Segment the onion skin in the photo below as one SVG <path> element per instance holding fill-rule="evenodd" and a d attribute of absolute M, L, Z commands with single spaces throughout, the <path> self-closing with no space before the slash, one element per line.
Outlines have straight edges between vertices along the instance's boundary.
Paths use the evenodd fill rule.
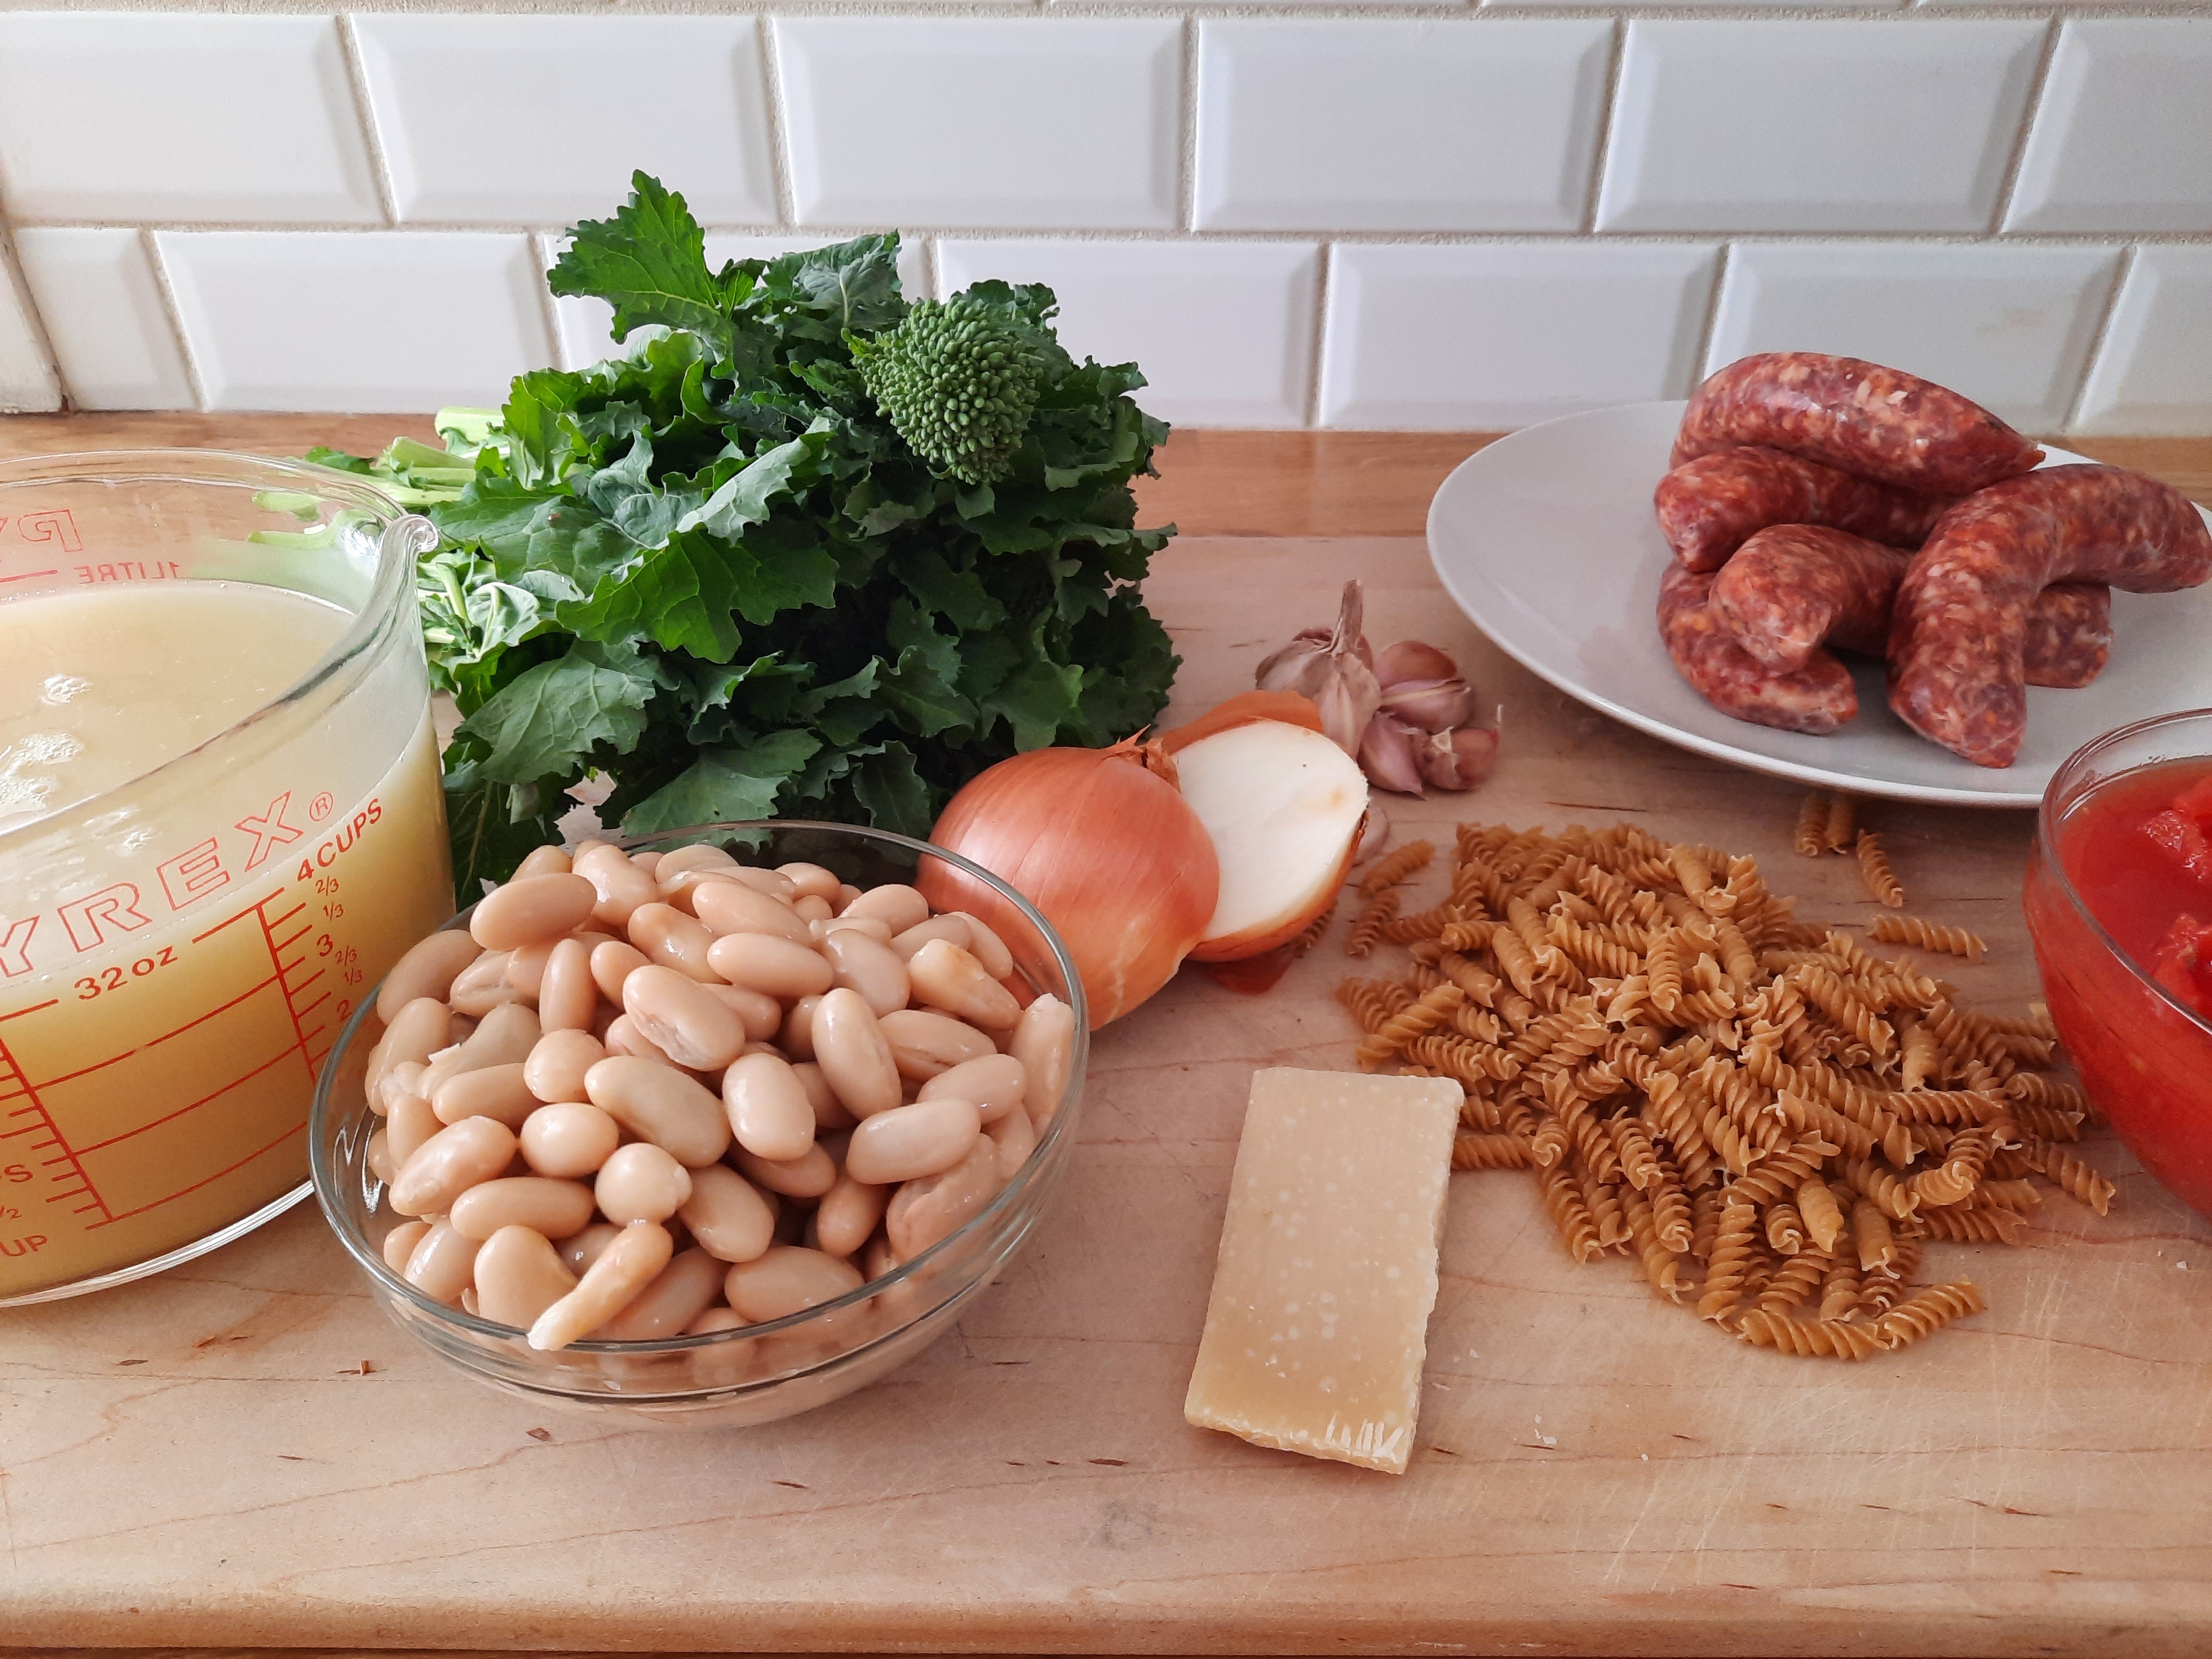
<path fill-rule="evenodd" d="M 1311 698 L 1294 691 L 1255 690 L 1234 696 L 1197 719 L 1163 734 L 1158 743 L 1170 756 L 1200 739 L 1227 729 L 1263 720 L 1272 720 L 1323 732 L 1324 728 L 1319 708 Z"/>
<path fill-rule="evenodd" d="M 938 820 L 931 841 L 998 874 L 1045 915 L 1076 962 L 1094 1030 L 1137 1007 L 1167 982 L 1201 936 L 1217 903 L 1219 866 L 1206 830 L 1172 783 L 1152 772 L 1132 740 L 1109 750 L 1044 749 L 1021 754 L 987 769 L 960 789 Z M 931 862 L 918 873 L 915 884 L 936 910 L 967 909 L 1013 944 L 1031 932 L 1000 896 L 947 864 Z"/>

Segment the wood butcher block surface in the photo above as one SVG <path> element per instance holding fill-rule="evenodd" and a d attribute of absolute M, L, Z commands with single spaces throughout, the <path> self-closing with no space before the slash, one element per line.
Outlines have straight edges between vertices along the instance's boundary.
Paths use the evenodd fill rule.
<path fill-rule="evenodd" d="M 1913 1348 L 1853 1366 L 1755 1351 L 1652 1296 L 1628 1259 L 1574 1265 L 1518 1172 L 1454 1177 L 1415 1450 L 1402 1478 L 1303 1458 L 1188 1427 L 1182 1416 L 1251 1072 L 1267 1065 L 1349 1069 L 1354 1029 L 1330 994 L 1346 968 L 1343 921 L 1268 994 L 1245 997 L 1192 971 L 1097 1040 L 1068 1182 L 1032 1240 L 951 1335 L 889 1380 L 807 1416 L 757 1430 L 680 1433 L 561 1412 L 469 1383 L 383 1319 L 312 1206 L 169 1275 L 96 1297 L 0 1314 L 0 1645 L 464 1649 L 2201 1656 L 2212 1650 L 2212 1227 L 2183 1211 L 2101 1134 L 2084 1152 L 2121 1187 L 2108 1220 L 2051 1193 L 2032 1217 L 2026 1249 L 1933 1245 L 1924 1278 L 1973 1277 L 1990 1310 Z M 1856 927 L 1872 913 L 1850 860 L 1790 854 L 1798 789 L 1670 749 L 1580 708 L 1508 663 L 1442 596 L 1418 532 L 1428 492 L 1474 441 L 1202 434 L 1171 447 L 1147 511 L 1184 525 L 1147 591 L 1186 658 L 1171 720 L 1249 686 L 1255 663 L 1297 628 L 1328 620 L 1346 576 L 1365 579 L 1370 639 L 1425 638 L 1455 653 L 1504 725 L 1504 760 L 1476 794 L 1386 800 L 1397 838 L 1448 840 L 1454 821 L 1613 822 L 1752 853 L 1809 918 Z M 1973 927 L 1992 945 L 1985 965 L 1946 969 L 1975 1004 L 2014 1008 L 2037 992 L 2018 904 L 2029 816 L 1869 803 L 1917 914 Z M 226 442 L 283 453 L 330 435 L 371 447 L 397 420 L 117 416 L 0 422 L 0 453 L 128 443 Z M 2207 477 L 2212 444 L 2173 445 L 2143 461 L 2188 483 Z"/>

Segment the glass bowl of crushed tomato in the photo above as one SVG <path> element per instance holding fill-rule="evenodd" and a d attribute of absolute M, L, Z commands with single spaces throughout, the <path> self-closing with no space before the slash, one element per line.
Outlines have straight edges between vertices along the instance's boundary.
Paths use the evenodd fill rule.
<path fill-rule="evenodd" d="M 2212 1218 L 2212 709 L 2161 716 L 2115 730 L 2082 747 L 2058 770 L 2045 793 L 2023 896 L 2027 923 L 2051 1017 L 2093 1101 L 2148 1171 L 2194 1210 Z"/>

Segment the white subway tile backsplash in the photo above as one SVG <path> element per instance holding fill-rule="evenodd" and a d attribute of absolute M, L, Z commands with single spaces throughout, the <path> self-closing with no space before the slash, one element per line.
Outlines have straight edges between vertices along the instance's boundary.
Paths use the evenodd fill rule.
<path fill-rule="evenodd" d="M 19 290 L 5 258 L 0 258 L 0 413 L 51 411 L 61 406 L 59 383 L 34 331 L 29 304 Z"/>
<path fill-rule="evenodd" d="M 166 409 L 193 406 L 194 397 L 181 346 L 167 313 L 148 246 L 141 231 L 119 228 L 27 228 L 15 234 L 18 255 L 72 405 L 82 409 Z"/>
<path fill-rule="evenodd" d="M 1137 362 L 1151 382 L 1137 397 L 1145 410 L 1170 422 L 1215 426 L 1281 428 L 1304 424 L 1311 377 L 1319 249 L 1308 244 L 946 240 L 938 244 L 939 286 L 947 294 L 986 278 L 1046 283 L 1062 304 L 1057 332 L 1071 353 L 1107 362 Z"/>
<path fill-rule="evenodd" d="M 1320 412 L 1324 424 L 1356 428 L 1474 429 L 1514 427 L 1608 404 L 1686 396 L 1693 380 L 1698 336 L 1717 269 L 1718 250 L 1707 245 L 1524 244 L 1450 246 L 1338 245 L 1329 282 Z"/>
<path fill-rule="evenodd" d="M 1640 21 L 1630 23 L 1597 218 L 1602 231 L 1978 231 L 1991 222 L 2047 26 L 2038 21 Z"/>
<path fill-rule="evenodd" d="M 2009 231 L 2212 232 L 2212 17 L 2075 21 L 2063 24 L 2003 227 Z"/>
<path fill-rule="evenodd" d="M 553 359 L 542 307 L 542 279 L 529 236 L 481 233 L 164 232 L 156 240 L 210 409 L 420 411 L 450 404 L 499 404 L 514 375 Z"/>
<path fill-rule="evenodd" d="M 916 222 L 951 228 L 1165 228 L 1176 223 L 1182 25 L 1171 19 L 805 17 L 775 20 L 798 222 L 813 226 Z"/>
<path fill-rule="evenodd" d="M 562 367 L 574 370 L 619 354 L 625 349 L 611 338 L 612 307 L 605 301 L 592 297 L 556 296 L 553 302 Z M 793 232 L 753 234 L 708 234 L 704 239 L 704 255 L 711 269 L 734 259 L 771 258 L 787 252 L 811 249 L 841 239 Z M 902 289 L 910 297 L 926 297 L 928 292 L 922 239 L 902 239 L 898 264 Z M 549 270 L 567 238 L 550 236 L 543 239 L 541 252 L 545 268 Z"/>
<path fill-rule="evenodd" d="M 1584 214 L 1613 29 L 1606 21 L 1205 21 L 1200 29 L 1195 222 L 1200 229 L 1334 230 L 1561 230 L 1579 228 Z"/>
<path fill-rule="evenodd" d="M 0 195 L 16 220 L 252 222 L 307 224 L 378 223 L 382 218 L 371 164 L 348 77 L 337 24 L 331 17 L 0 13 Z"/>
<path fill-rule="evenodd" d="M 644 170 L 682 194 L 702 222 L 774 222 L 778 217 L 759 24 L 747 16 L 518 16 L 367 15 L 354 18 L 368 88 L 402 222 L 488 222 L 557 224 L 607 215 L 627 198 L 633 170 Z"/>
<path fill-rule="evenodd" d="M 1707 359 L 1708 370 L 1754 352 L 1796 349 L 1862 357 L 1907 370 L 1961 392 L 2026 430 L 2051 431 L 2063 422 L 2077 386 L 2120 257 L 2114 249 L 1839 243 L 1739 246 L 1732 255 Z"/>
<path fill-rule="evenodd" d="M 2212 246 L 2146 246 L 2136 249 L 2108 325 L 2105 343 L 2089 374 L 2078 416 L 2080 428 L 2088 432 L 2212 434 Z"/>

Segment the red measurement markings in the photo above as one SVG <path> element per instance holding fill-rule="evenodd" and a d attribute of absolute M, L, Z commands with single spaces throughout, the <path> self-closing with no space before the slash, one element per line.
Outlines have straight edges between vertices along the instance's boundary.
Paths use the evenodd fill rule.
<path fill-rule="evenodd" d="M 6 583 L 59 574 L 58 568 L 39 571 L 25 572 L 12 575 L 0 576 L 0 586 Z"/>
<path fill-rule="evenodd" d="M 47 1197 L 50 1203 L 71 1202 L 73 1214 L 99 1216 L 93 1226 L 114 1219 L 87 1175 L 76 1152 L 70 1148 L 4 1041 L 0 1041 L 0 1144 L 27 1136 L 33 1137 L 18 1151 L 39 1158 L 41 1166 L 61 1185 Z M 52 999 L 0 1018 L 0 1023 L 57 1006 Z"/>
<path fill-rule="evenodd" d="M 275 910 L 285 896 L 282 890 L 237 911 L 192 938 L 191 945 L 201 945 L 234 924 L 254 918 L 269 956 L 271 972 L 238 994 L 137 1046 L 33 1086 L 0 1042 L 0 1142 L 34 1134 L 26 1151 L 47 1153 L 46 1166 L 65 1165 L 63 1188 L 52 1200 L 80 1199 L 76 1213 L 92 1217 L 88 1231 L 137 1215 L 196 1191 L 266 1154 L 305 1129 L 295 1125 L 245 1158 L 151 1201 L 112 1213 L 82 1167 L 82 1158 L 120 1144 L 198 1109 L 297 1054 L 312 1085 L 330 1046 L 324 1010 L 331 997 L 321 968 L 311 966 L 306 944 L 313 931 L 304 900 Z M 87 1147 L 70 1149 L 40 1099 L 36 1091 L 88 1075 L 192 1030 L 268 989 L 273 983 L 283 997 L 294 1041 L 202 1097 Z M 52 1008 L 58 1000 L 50 1000 L 0 1020 Z"/>

